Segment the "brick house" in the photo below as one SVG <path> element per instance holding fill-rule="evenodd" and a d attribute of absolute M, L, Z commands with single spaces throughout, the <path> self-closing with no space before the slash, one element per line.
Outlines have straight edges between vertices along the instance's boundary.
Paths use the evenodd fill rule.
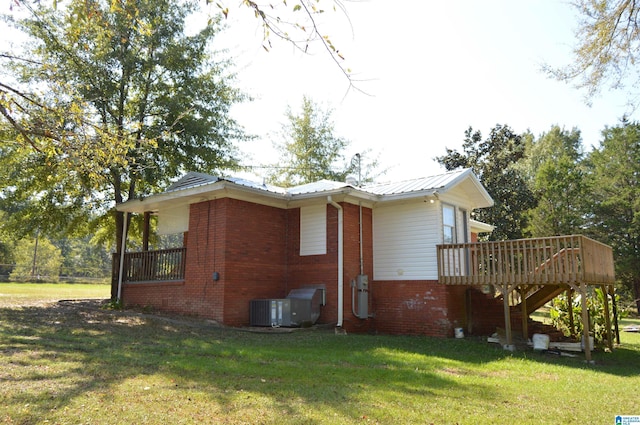
<path fill-rule="evenodd" d="M 472 220 L 472 211 L 492 206 L 494 201 L 470 169 L 466 169 L 408 181 L 359 187 L 355 182 L 321 181 L 286 189 L 236 178 L 222 178 L 190 172 L 162 193 L 118 204 L 117 209 L 128 214 L 144 214 L 147 232 L 150 215 L 157 215 L 157 232 L 162 234 L 183 233 L 183 247 L 159 251 L 128 252 L 114 258 L 114 280 L 125 305 L 149 306 L 159 310 L 207 318 L 228 326 L 249 326 L 251 300 L 282 298 L 298 288 L 322 288 L 325 303 L 316 322 L 342 327 L 350 332 L 373 332 L 451 337 L 458 326 L 471 333 L 490 334 L 502 323 L 509 328 L 512 321 L 516 327 L 520 320 L 509 315 L 506 295 L 499 301 L 495 290 L 480 291 L 489 283 L 506 294 L 510 291 L 530 291 L 540 299 L 523 306 L 524 317 L 561 291 L 585 282 L 563 281 L 566 274 L 557 274 L 571 265 L 587 264 L 578 258 L 611 258 L 609 251 L 594 256 L 582 249 L 600 248 L 585 237 L 561 237 L 557 239 L 540 239 L 541 249 L 532 245 L 536 240 L 512 241 L 511 245 L 492 246 L 475 243 L 477 233 L 491 231 L 492 226 Z M 610 284 L 613 277 L 612 264 L 595 265 L 606 272 L 594 281 Z M 520 269 L 530 272 L 523 278 L 510 273 L 504 281 L 504 263 L 513 270 L 517 261 Z M 541 285 L 552 284 L 556 292 L 542 291 Z M 526 334 L 526 319 L 521 325 Z"/>
<path fill-rule="evenodd" d="M 351 331 L 452 336 L 454 327 L 464 326 L 467 321 L 465 286 L 449 287 L 438 283 L 436 245 L 449 242 L 471 242 L 478 231 L 490 231 L 491 227 L 470 219 L 473 209 L 491 206 L 494 201 L 469 169 L 398 183 L 373 185 L 362 188 L 353 183 L 322 181 L 286 189 L 233 178 L 221 178 L 190 172 L 160 194 L 118 205 L 117 209 L 128 213 L 157 214 L 159 233 L 184 233 L 184 246 L 166 254 L 175 258 L 168 263 L 182 264 L 183 272 L 172 276 L 154 271 L 151 275 L 134 272 L 134 263 L 163 254 L 156 251 L 129 253 L 121 284 L 122 299 L 126 305 L 150 306 L 157 309 L 207 318 L 229 326 L 249 325 L 249 304 L 252 299 L 285 297 L 291 289 L 313 286 L 323 288 L 326 302 L 317 322 L 334 324 Z M 355 306 L 353 282 L 363 275 L 368 277 L 367 306 Z"/>

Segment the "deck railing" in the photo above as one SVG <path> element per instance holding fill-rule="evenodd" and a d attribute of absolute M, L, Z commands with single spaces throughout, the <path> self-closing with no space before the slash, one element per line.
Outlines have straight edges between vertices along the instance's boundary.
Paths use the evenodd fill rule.
<path fill-rule="evenodd" d="M 438 245 L 437 249 L 439 282 L 447 284 L 482 285 L 495 284 L 537 285 L 552 284 L 560 285 L 569 283 L 610 284 L 614 282 L 614 268 L 612 248 L 606 245 L 581 235 L 563 236 L 502 241 Z"/>
<path fill-rule="evenodd" d="M 126 283 L 137 283 L 167 281 L 179 281 L 184 280 L 185 266 L 186 248 L 174 248 L 161 250 L 138 252 L 129 252 L 125 253 L 124 258 L 123 277 L 122 281 Z M 116 281 L 118 279 L 120 256 L 119 254 L 113 254 L 113 276 Z"/>

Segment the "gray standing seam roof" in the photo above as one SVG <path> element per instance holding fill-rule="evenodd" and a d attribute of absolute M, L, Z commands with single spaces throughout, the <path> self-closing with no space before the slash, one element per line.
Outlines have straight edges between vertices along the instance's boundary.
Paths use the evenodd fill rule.
<path fill-rule="evenodd" d="M 172 192 L 225 181 L 238 185 L 254 189 L 285 195 L 297 195 L 326 192 L 343 188 L 353 188 L 376 195 L 390 195 L 414 192 L 436 190 L 445 188 L 470 171 L 470 169 L 464 169 L 433 176 L 399 182 L 378 184 L 356 188 L 347 183 L 325 180 L 288 188 L 284 188 L 239 178 L 223 178 L 195 172 L 189 172 L 179 180 L 169 186 L 165 192 Z"/>

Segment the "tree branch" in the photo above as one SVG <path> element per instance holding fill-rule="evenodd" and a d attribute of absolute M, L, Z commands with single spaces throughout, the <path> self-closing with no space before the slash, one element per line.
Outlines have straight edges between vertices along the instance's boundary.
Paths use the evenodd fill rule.
<path fill-rule="evenodd" d="M 4 105 L 0 104 L 0 112 L 9 122 L 24 138 L 37 152 L 42 153 L 42 150 L 37 147 L 35 143 L 31 138 L 27 131 L 18 123 L 13 119 L 7 110 Z"/>

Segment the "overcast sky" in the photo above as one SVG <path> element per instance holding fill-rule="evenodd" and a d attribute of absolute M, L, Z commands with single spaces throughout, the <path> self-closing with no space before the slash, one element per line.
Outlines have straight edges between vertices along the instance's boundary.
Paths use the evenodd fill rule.
<path fill-rule="evenodd" d="M 285 44 L 276 42 L 269 53 L 262 48 L 259 24 L 247 11 L 231 9 L 230 28 L 223 37 L 222 44 L 229 48 L 237 67 L 239 85 L 256 98 L 253 102 L 233 109 L 237 119 L 259 139 L 244 146 L 245 163 L 257 165 L 278 161 L 272 142 L 282 123 L 287 104 L 296 110 L 305 94 L 326 108 L 333 109 L 336 134 L 351 141 L 347 156 L 369 149 L 389 171 L 380 181 L 395 181 L 429 175 L 443 171 L 432 158 L 445 153 L 445 147 L 459 148 L 469 125 L 486 135 L 495 124 L 507 124 L 517 132 L 529 130 L 538 135 L 556 124 L 569 129 L 576 127 L 581 130 L 585 149 L 598 144 L 603 127 L 616 125 L 627 110 L 623 93 L 604 93 L 587 106 L 581 92 L 566 84 L 549 79 L 540 69 L 542 64 L 561 65 L 569 63 L 577 17 L 568 2 L 554 0 L 516 1 L 506 0 L 408 1 L 368 0 L 346 3 L 348 19 L 340 12 L 324 14 L 323 28 L 344 55 L 356 78 L 363 81 L 356 85 L 368 94 L 348 90 L 348 82 L 337 67 L 317 46 L 311 46 L 312 55 L 304 55 Z"/>

